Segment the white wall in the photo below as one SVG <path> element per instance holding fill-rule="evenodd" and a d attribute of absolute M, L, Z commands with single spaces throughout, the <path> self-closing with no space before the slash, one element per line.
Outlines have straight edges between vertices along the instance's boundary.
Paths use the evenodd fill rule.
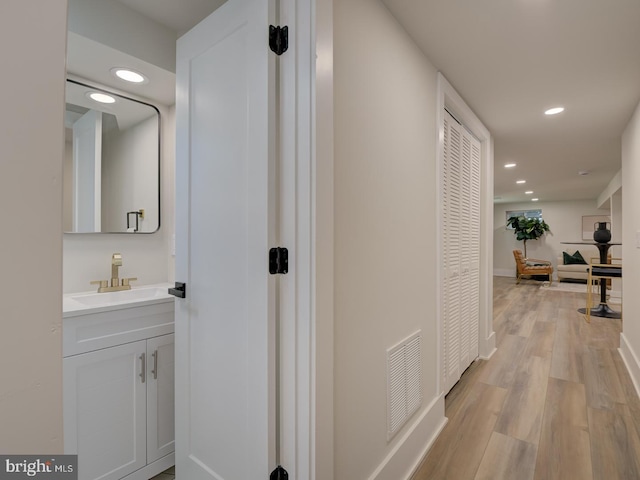
<path fill-rule="evenodd" d="M 613 241 L 621 242 L 623 233 L 622 227 L 623 223 L 622 210 L 622 190 L 620 189 L 611 196 L 611 227 L 612 237 Z M 617 247 L 621 253 L 621 247 Z"/>
<path fill-rule="evenodd" d="M 109 132 L 107 141 L 103 142 L 102 181 L 102 230 L 106 232 L 124 232 L 127 228 L 127 212 L 144 210 L 144 218 L 138 219 L 138 231 L 149 233 L 155 231 L 158 225 L 158 161 L 159 153 L 157 149 L 148 147 L 158 145 L 158 132 L 160 124 L 157 115 L 153 116 L 123 130 L 115 130 Z M 135 215 L 129 215 L 129 225 L 135 227 Z"/>
<path fill-rule="evenodd" d="M 579 200 L 577 201 L 547 202 L 532 202 L 508 204 L 494 204 L 494 271 L 495 275 L 515 276 L 515 263 L 512 251 L 518 249 L 524 251 L 523 242 L 517 240 L 513 230 L 506 230 L 506 211 L 537 209 L 541 209 L 544 220 L 550 227 L 550 231 L 538 240 L 532 241 L 527 241 L 527 257 L 542 259 L 553 261 L 554 269 L 557 263 L 557 256 L 564 250 L 569 250 L 584 249 L 582 245 L 565 245 L 560 242 L 582 241 L 582 215 L 610 215 L 610 209 L 597 209 L 595 200 Z M 610 253 L 617 254 L 614 246 Z M 620 241 L 614 237 L 611 241 Z M 594 246 L 593 251 L 598 253 Z"/>
<path fill-rule="evenodd" d="M 63 188 L 63 231 L 71 231 L 73 227 L 73 209 L 72 205 L 73 193 L 73 188 L 72 184 L 73 180 L 73 149 L 70 137 L 65 143 L 65 152 L 63 172 L 63 186 L 69 186 L 72 188 Z"/>
<path fill-rule="evenodd" d="M 606 204 L 610 202 L 611 197 L 618 193 L 622 187 L 622 170 L 620 170 L 611 180 L 609 183 L 597 198 L 596 205 L 600 208 L 606 208 Z"/>
<path fill-rule="evenodd" d="M 175 282 L 175 223 L 176 215 L 180 213 L 175 211 L 175 143 L 176 137 L 175 133 L 176 129 L 175 124 L 176 117 L 175 112 L 175 105 L 171 105 L 165 113 L 164 117 L 161 117 L 161 157 L 162 161 L 161 178 L 161 234 L 164 238 L 164 242 L 169 254 L 165 259 L 168 265 L 167 272 L 167 281 L 171 283 Z"/>
<path fill-rule="evenodd" d="M 0 286 L 0 317 L 3 329 L 0 339 L 0 452 L 4 454 L 57 454 L 63 451 L 62 424 L 61 296 L 62 179 L 64 145 L 64 111 L 66 16 L 66 0 L 3 0 L 0 18 L 0 42 L 2 49 L 3 74 L 2 81 L 4 114 L 0 123 L 0 223 L 3 229 Z"/>
<path fill-rule="evenodd" d="M 177 35 L 173 30 L 154 21 L 131 9 L 123 4 L 113 0 L 69 0 L 69 30 L 80 35 L 91 39 L 171 72 L 175 72 L 176 43 Z"/>
<path fill-rule="evenodd" d="M 622 242 L 623 234 L 622 225 L 622 190 L 621 188 L 611 195 L 610 199 L 611 221 L 611 225 L 612 239 L 618 242 Z M 614 278 L 612 281 L 612 291 L 617 293 L 622 291 L 622 280 L 618 278 Z M 621 258 L 622 254 L 622 246 L 615 246 L 610 249 L 613 257 Z"/>
<path fill-rule="evenodd" d="M 151 234 L 65 234 L 63 243 L 64 263 L 64 278 L 63 287 L 64 293 L 69 293 L 87 291 L 96 288 L 88 283 L 94 280 L 105 280 L 111 277 L 111 255 L 116 252 L 121 253 L 123 258 L 123 265 L 120 269 L 120 277 L 137 277 L 138 281 L 133 285 L 141 285 L 174 281 L 174 259 L 171 254 L 172 240 L 174 232 L 174 210 L 175 118 L 175 109 L 156 104 L 161 114 L 161 226 L 158 232 Z"/>
<path fill-rule="evenodd" d="M 622 176 L 623 180 L 622 197 L 622 253 L 624 274 L 622 283 L 624 312 L 623 325 L 623 332 L 621 336 L 621 351 L 633 378 L 637 390 L 640 383 L 640 322 L 638 316 L 640 305 L 640 296 L 638 296 L 638 285 L 640 285 L 640 247 L 638 243 L 638 238 L 640 230 L 640 104 L 625 130 L 622 139 Z"/>
<path fill-rule="evenodd" d="M 427 409 L 437 398 L 437 379 L 438 375 L 435 267 L 436 227 L 435 197 L 436 175 L 436 71 L 380 1 L 362 0 L 334 1 L 334 22 L 335 162 L 334 166 L 335 264 L 335 396 L 335 480 L 349 480 L 373 478 L 395 480 L 406 478 L 411 468 L 420 457 L 434 432 L 433 419 L 443 420 L 442 404 Z M 387 443 L 386 410 L 386 350 L 418 329 L 422 330 L 424 402 L 421 409 L 391 441 Z"/>
<path fill-rule="evenodd" d="M 315 179 L 315 226 L 314 266 L 315 272 L 315 316 L 314 320 L 315 346 L 315 396 L 313 400 L 315 412 L 315 455 L 315 476 L 317 480 L 334 478 L 334 212 L 334 131 L 333 0 L 316 0 L 316 49 L 317 55 L 315 67 L 316 77 L 315 120 L 315 157 L 314 161 Z"/>

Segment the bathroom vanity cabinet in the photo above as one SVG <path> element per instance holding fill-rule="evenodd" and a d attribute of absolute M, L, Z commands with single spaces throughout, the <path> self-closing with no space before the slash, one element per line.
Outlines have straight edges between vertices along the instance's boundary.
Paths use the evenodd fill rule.
<path fill-rule="evenodd" d="M 63 328 L 63 357 L 64 433 L 65 453 L 78 454 L 79 480 L 146 480 L 174 465 L 174 343 L 173 326 L 174 310 L 173 297 L 156 300 L 142 305 L 134 303 L 65 312 Z"/>

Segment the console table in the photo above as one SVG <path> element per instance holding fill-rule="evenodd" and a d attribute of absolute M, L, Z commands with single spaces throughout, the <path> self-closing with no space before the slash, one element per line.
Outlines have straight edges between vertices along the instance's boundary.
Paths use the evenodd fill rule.
<path fill-rule="evenodd" d="M 621 313 L 613 310 L 607 305 L 606 298 L 606 279 L 600 279 L 600 304 L 590 310 L 590 315 L 595 316 L 616 319 L 621 319 Z M 621 245 L 621 243 L 613 243 L 609 242 L 605 243 L 583 241 L 581 242 L 559 242 L 563 244 L 586 245 L 594 245 L 598 248 L 600 256 L 600 264 L 608 264 L 608 250 L 613 245 Z M 581 308 L 577 310 L 584 315 L 586 312 L 586 308 Z"/>

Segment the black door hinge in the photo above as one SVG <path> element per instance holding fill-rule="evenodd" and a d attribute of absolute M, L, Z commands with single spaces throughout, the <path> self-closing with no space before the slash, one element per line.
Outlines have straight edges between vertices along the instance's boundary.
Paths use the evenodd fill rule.
<path fill-rule="evenodd" d="M 272 51 L 279 55 L 281 55 L 288 50 L 288 27 L 286 26 L 283 27 L 270 25 L 269 30 L 269 45 Z"/>
<path fill-rule="evenodd" d="M 170 288 L 168 289 L 168 293 L 177 297 L 181 298 L 185 298 L 186 296 L 186 284 L 184 283 L 179 282 L 175 282 L 175 286 L 174 288 Z"/>
<path fill-rule="evenodd" d="M 288 473 L 283 467 L 279 465 L 270 475 L 269 480 L 288 480 Z"/>
<path fill-rule="evenodd" d="M 270 249 L 269 254 L 269 274 L 284 274 L 288 273 L 288 252 L 287 248 L 281 247 L 275 247 Z"/>

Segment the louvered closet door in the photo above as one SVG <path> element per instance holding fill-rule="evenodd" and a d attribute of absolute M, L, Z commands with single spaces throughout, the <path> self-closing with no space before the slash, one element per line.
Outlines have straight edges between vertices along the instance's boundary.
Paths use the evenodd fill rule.
<path fill-rule="evenodd" d="M 470 263 L 469 281 L 470 321 L 470 334 L 469 351 L 470 357 L 468 365 L 479 356 L 479 326 L 480 318 L 479 314 L 480 308 L 480 234 L 481 211 L 480 206 L 481 183 L 480 142 L 475 138 L 470 136 L 471 145 L 470 172 L 470 223 L 469 221 L 470 253 L 469 257 Z"/>
<path fill-rule="evenodd" d="M 461 203 L 460 194 L 460 166 L 462 133 L 458 124 L 447 114 L 445 118 L 445 148 L 442 183 L 444 204 L 442 238 L 444 267 L 443 272 L 443 298 L 444 352 L 444 383 L 445 391 L 449 390 L 461 376 L 460 365 L 460 270 L 461 240 L 460 207 Z"/>
<path fill-rule="evenodd" d="M 480 143 L 446 112 L 444 134 L 444 156 L 442 168 L 441 188 L 443 205 L 441 230 L 442 260 L 441 310 L 443 318 L 443 391 L 448 392 L 459 379 L 462 373 L 478 355 L 479 287 L 480 179 Z"/>

